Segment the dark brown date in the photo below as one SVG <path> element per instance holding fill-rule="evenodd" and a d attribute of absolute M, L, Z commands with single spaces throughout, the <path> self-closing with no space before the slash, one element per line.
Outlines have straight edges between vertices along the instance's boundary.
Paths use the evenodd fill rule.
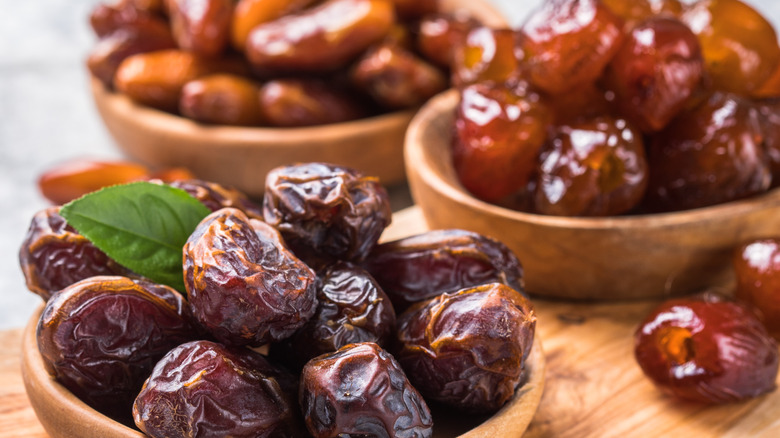
<path fill-rule="evenodd" d="M 704 62 L 696 35 L 683 23 L 673 18 L 655 17 L 642 22 L 635 27 L 628 35 L 608 67 L 606 74 L 608 86 L 615 94 L 617 103 L 623 114 L 645 132 L 653 132 L 663 129 L 675 115 L 680 112 L 701 84 L 704 71 Z"/>
<path fill-rule="evenodd" d="M 168 9 L 173 33 L 180 48 L 189 51 L 205 56 L 219 56 L 227 46 L 234 5 L 234 0 L 167 0 Z"/>
<path fill-rule="evenodd" d="M 460 13 L 452 14 L 431 14 L 422 18 L 419 27 L 419 33 L 417 39 L 417 48 L 424 57 L 434 62 L 441 67 L 449 68 L 453 65 L 455 49 L 463 44 L 470 31 L 479 26 L 480 22 L 468 14 Z"/>
<path fill-rule="evenodd" d="M 525 91 L 520 87 L 508 87 L 502 84 L 477 83 L 463 89 L 460 102 L 456 110 L 455 133 L 453 140 L 453 163 L 461 184 L 476 197 L 489 202 L 497 202 L 525 187 L 535 171 L 537 157 L 546 140 L 548 125 L 552 119 L 551 112 L 535 93 Z"/>
<path fill-rule="evenodd" d="M 607 117 L 600 117 L 595 119 L 582 121 L 556 127 L 540 155 L 534 206 L 536 212 L 549 215 L 572 216 L 612 216 L 627 212 L 640 203 L 644 196 L 648 180 L 648 165 L 640 132 L 624 120 Z"/>
<path fill-rule="evenodd" d="M 737 285 L 735 295 L 736 300 L 750 304 L 757 315 L 769 332 L 776 340 L 780 339 L 780 285 L 780 240 L 776 239 L 766 238 L 749 242 L 736 249 L 732 259 Z"/>
<path fill-rule="evenodd" d="M 371 45 L 380 41 L 388 34 L 394 21 L 393 4 L 388 0 L 329 0 L 319 6 L 257 26 L 251 31 L 246 42 L 246 55 L 258 74 L 264 75 L 286 73 L 325 72 L 332 71 L 345 66 Z"/>
<path fill-rule="evenodd" d="M 301 437 L 305 435 L 296 400 L 297 382 L 293 376 L 269 363 L 262 355 L 248 349 L 232 348 L 208 341 L 193 341 L 174 348 L 158 362 L 136 399 L 132 410 L 135 423 L 141 431 L 153 438 L 229 437 L 240 438 Z"/>
<path fill-rule="evenodd" d="M 635 335 L 635 357 L 643 372 L 662 390 L 681 399 L 709 404 L 733 402 L 755 397 L 774 390 L 778 369 L 778 346 L 752 312 L 740 304 L 726 301 L 714 295 L 707 294 L 703 296 L 666 301 L 655 309 L 640 325 Z"/>
<path fill-rule="evenodd" d="M 288 78 L 269 81 L 260 88 L 259 95 L 260 108 L 264 121 L 273 126 L 284 127 L 293 127 L 310 126 L 349 121 L 368 116 L 368 110 L 362 103 L 354 98 L 350 93 L 324 81 L 313 79 L 302 79 Z"/>
<path fill-rule="evenodd" d="M 270 226 L 260 221 L 248 218 L 241 210 L 224 207 L 203 219 L 184 246 L 184 279 L 191 307 L 196 318 L 216 339 L 229 345 L 241 345 L 259 346 L 270 341 L 283 339 L 290 336 L 312 316 L 316 307 L 315 273 L 288 250 L 278 232 Z"/>
<path fill-rule="evenodd" d="M 87 61 L 87 65 L 92 75 L 99 79 L 108 88 L 113 88 L 114 76 L 122 61 L 132 55 L 160 50 L 175 49 L 176 44 L 170 31 L 167 27 L 153 27 L 145 28 L 140 26 L 121 28 L 99 41 L 92 51 Z"/>
<path fill-rule="evenodd" d="M 672 121 L 668 127 L 653 137 L 648 153 L 650 174 L 647 199 L 649 205 L 653 210 L 668 211 L 698 208 L 738 199 L 766 191 L 772 182 L 769 160 L 763 146 L 763 135 L 758 111 L 754 104 L 733 94 L 717 92 L 693 109 L 682 113 Z"/>
<path fill-rule="evenodd" d="M 533 345 L 536 317 L 530 302 L 511 287 L 498 283 L 491 283 L 453 293 L 444 294 L 425 302 L 418 303 L 399 316 L 397 333 L 400 344 L 396 357 L 403 367 L 412 383 L 426 399 L 436 400 L 467 412 L 491 412 L 497 410 L 513 396 L 515 389 L 525 378 L 524 362 Z"/>
<path fill-rule="evenodd" d="M 132 402 L 157 361 L 177 345 L 197 338 L 199 334 L 183 297 L 171 288 L 146 281 L 114 276 L 97 276 L 75 283 L 56 294 L 46 305 L 37 328 L 37 342 L 47 371 L 71 392 L 93 408 L 120 421 L 129 422 Z"/>
<path fill-rule="evenodd" d="M 524 36 L 521 40 L 530 79 L 533 84 L 552 94 L 559 94 L 596 81 L 619 47 L 623 36 L 623 21 L 597 0 L 551 0 L 543 2 L 521 27 Z"/>
<path fill-rule="evenodd" d="M 764 138 L 764 147 L 769 163 L 772 175 L 772 187 L 780 186 L 780 96 L 777 98 L 765 99 L 757 102 Z"/>
<path fill-rule="evenodd" d="M 462 289 L 487 283 L 498 282 L 506 284 L 520 292 L 524 292 L 523 283 L 523 270 L 520 262 L 512 251 L 502 243 L 496 240 L 470 231 L 453 229 L 433 231 L 378 245 L 371 253 L 364 264 L 390 298 L 397 312 L 405 310 L 411 304 L 432 298 L 442 293 L 455 292 Z"/>
<path fill-rule="evenodd" d="M 204 77 L 188 82 L 182 89 L 179 111 L 184 116 L 203 123 L 237 126 L 251 126 L 260 125 L 263 121 L 260 105 L 259 92 L 259 87 L 255 82 L 237 75 L 219 74 Z"/>
<path fill-rule="evenodd" d="M 158 33 L 165 31 L 170 32 L 167 22 L 162 18 L 157 15 L 141 9 L 129 2 L 123 2 L 114 6 L 100 3 L 93 10 L 90 15 L 90 23 L 93 30 L 98 37 L 102 39 L 109 36 L 119 29 L 130 28 L 143 29 Z"/>
<path fill-rule="evenodd" d="M 373 342 L 382 347 L 387 347 L 395 332 L 395 322 L 396 316 L 389 298 L 370 274 L 358 266 L 345 262 L 339 262 L 325 269 L 318 277 L 317 297 L 318 307 L 313 317 L 289 339 L 273 345 L 271 350 L 277 350 L 285 362 L 291 364 L 295 369 L 299 369 L 309 360 L 322 354 L 334 352 L 347 344 L 363 342 Z"/>
<path fill-rule="evenodd" d="M 280 231 L 291 248 L 305 260 L 321 258 L 360 261 L 364 259 L 375 245 L 384 229 L 391 222 L 391 211 L 387 193 L 376 177 L 367 177 L 354 169 L 322 163 L 308 163 L 273 169 L 267 176 L 264 200 L 264 215 L 266 222 Z"/>
<path fill-rule="evenodd" d="M 336 352 L 313 359 L 305 366 L 301 377 L 299 398 L 309 432 L 316 438 L 358 437 L 391 438 L 395 437 L 426 438 L 432 436 L 433 421 L 428 407 L 422 397 L 409 381 L 393 356 L 374 343 L 359 343 L 346 345 Z"/>
<path fill-rule="evenodd" d="M 216 183 L 194 179 L 187 180 L 178 180 L 165 183 L 171 186 L 184 190 L 203 204 L 213 212 L 223 208 L 235 208 L 241 210 L 249 217 L 255 219 L 262 220 L 263 216 L 261 207 L 248 198 L 245 194 L 233 188 L 221 185 Z"/>
<path fill-rule="evenodd" d="M 441 71 L 409 51 L 396 44 L 388 43 L 373 48 L 363 55 L 356 63 L 351 72 L 351 76 L 356 88 L 363 90 L 382 106 L 391 109 L 397 109 L 413 107 L 422 104 L 434 95 L 447 88 L 447 79 Z"/>
<path fill-rule="evenodd" d="M 410 19 L 419 18 L 429 14 L 435 13 L 439 11 L 439 6 L 440 0 L 391 0 L 395 7 L 396 12 L 401 19 Z"/>
<path fill-rule="evenodd" d="M 125 274 L 126 269 L 117 264 L 69 225 L 59 213 L 60 207 L 51 207 L 35 214 L 19 251 L 19 261 L 29 290 L 47 300 L 56 292 L 80 280 L 95 276 Z"/>

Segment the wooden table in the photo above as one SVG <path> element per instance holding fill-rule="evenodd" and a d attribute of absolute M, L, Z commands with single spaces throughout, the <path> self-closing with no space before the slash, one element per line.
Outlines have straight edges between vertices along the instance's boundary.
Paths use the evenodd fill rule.
<path fill-rule="evenodd" d="M 678 402 L 662 394 L 642 374 L 633 357 L 633 333 L 637 325 L 658 302 L 607 304 L 576 304 L 535 299 L 538 316 L 538 332 L 542 339 L 547 359 L 547 377 L 544 395 L 536 416 L 527 432 L 526 437 L 689 437 L 780 437 L 780 391 L 743 403 L 709 407 L 695 404 Z M 0 331 L 0 437 L 47 437 L 29 405 L 21 378 L 19 355 L 22 330 Z M 413 208 L 396 215 L 394 224 L 384 238 L 393 238 L 423 230 L 424 222 L 418 209 Z"/>

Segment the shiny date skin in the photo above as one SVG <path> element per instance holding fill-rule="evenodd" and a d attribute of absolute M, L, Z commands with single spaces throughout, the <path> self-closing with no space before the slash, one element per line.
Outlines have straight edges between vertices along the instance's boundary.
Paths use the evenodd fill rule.
<path fill-rule="evenodd" d="M 296 403 L 297 381 L 292 375 L 272 365 L 260 354 L 248 349 L 227 347 L 217 343 L 201 340 L 183 344 L 173 349 L 158 362 L 136 399 L 132 410 L 135 423 L 144 434 L 155 438 L 223 437 L 248 438 L 285 437 L 296 438 L 306 436 Z"/>
<path fill-rule="evenodd" d="M 342 88 L 318 79 L 308 78 L 283 78 L 269 81 L 263 84 L 259 91 L 259 99 L 261 115 L 264 121 L 272 126 L 283 127 L 294 127 L 311 126 L 343 122 L 357 119 L 367 116 L 369 112 L 368 108 L 348 91 Z"/>
<path fill-rule="evenodd" d="M 387 193 L 376 177 L 368 177 L 353 169 L 324 163 L 306 163 L 273 169 L 267 176 L 263 208 L 266 222 L 280 231 L 287 243 L 297 255 L 317 266 L 317 259 L 359 261 L 363 260 L 375 245 L 384 229 L 391 222 L 391 211 Z"/>
<path fill-rule="evenodd" d="M 235 5 L 230 31 L 231 43 L 235 49 L 244 52 L 247 39 L 252 29 L 258 25 L 275 20 L 286 15 L 300 11 L 318 2 L 320 0 L 238 0 Z"/>
<path fill-rule="evenodd" d="M 646 203 L 654 211 L 672 211 L 704 207 L 743 198 L 766 191 L 772 183 L 770 162 L 764 147 L 763 135 L 759 112 L 752 102 L 730 93 L 715 92 L 693 109 L 681 113 L 663 131 L 652 137 L 648 152 L 650 175 Z"/>
<path fill-rule="evenodd" d="M 371 253 L 363 265 L 374 276 L 392 301 L 396 311 L 402 311 L 412 304 L 432 298 L 442 293 L 455 292 L 462 289 L 488 283 L 497 282 L 504 283 L 523 294 L 523 270 L 520 262 L 512 251 L 502 243 L 489 237 L 465 230 L 449 229 L 451 230 L 436 230 L 378 245 Z"/>
<path fill-rule="evenodd" d="M 461 100 L 456 108 L 455 133 L 452 144 L 454 168 L 462 185 L 477 198 L 490 202 L 498 202 L 525 187 L 535 171 L 537 157 L 546 140 L 548 125 L 553 117 L 548 107 L 538 95 L 527 89 L 527 85 L 511 86 L 487 83 L 479 83 L 466 87 L 461 94 Z"/>
<path fill-rule="evenodd" d="M 599 117 L 556 127 L 540 155 L 534 206 L 535 211 L 542 214 L 566 216 L 613 216 L 629 211 L 642 201 L 648 182 L 648 165 L 640 132 L 624 120 L 607 117 Z"/>
<path fill-rule="evenodd" d="M 250 32 L 246 44 L 246 56 L 257 73 L 264 76 L 288 73 L 312 73 L 333 71 L 348 64 L 367 48 L 383 39 L 389 33 L 395 17 L 392 3 L 387 0 L 329 0 L 319 6 L 257 26 Z"/>
<path fill-rule="evenodd" d="M 96 276 L 77 282 L 59 292 L 46 304 L 37 328 L 38 347 L 47 371 L 73 394 L 95 409 L 119 421 L 128 423 L 133 400 L 157 361 L 177 345 L 197 338 L 200 334 L 183 297 L 171 288 L 146 281 L 114 276 Z"/>
<path fill-rule="evenodd" d="M 756 397 L 775 389 L 775 381 L 778 371 L 778 346 L 753 313 L 742 305 L 727 301 L 710 293 L 703 296 L 666 301 L 658 307 L 641 323 L 635 335 L 635 357 L 643 372 L 663 391 L 680 399 L 709 404 L 729 403 Z"/>
<path fill-rule="evenodd" d="M 468 14 L 456 12 L 452 14 L 439 13 L 426 15 L 420 21 L 417 38 L 417 49 L 427 59 L 444 68 L 449 68 L 453 65 L 455 49 L 463 44 L 470 31 L 479 26 L 480 22 Z"/>
<path fill-rule="evenodd" d="M 738 301 L 750 304 L 771 335 L 776 339 L 780 339 L 780 240 L 773 238 L 766 238 L 745 243 L 736 249 L 732 259 L 737 283 L 735 297 Z"/>
<path fill-rule="evenodd" d="M 373 342 L 384 348 L 388 347 L 395 333 L 395 324 L 396 316 L 389 298 L 370 274 L 358 266 L 345 262 L 338 262 L 326 268 L 318 277 L 317 296 L 318 302 L 317 309 L 313 317 L 290 338 L 272 346 L 272 357 L 281 356 L 285 364 L 289 364 L 295 369 L 300 369 L 308 360 L 320 355 L 333 352 L 348 344 L 363 342 Z"/>
<path fill-rule="evenodd" d="M 171 186 L 185 191 L 203 204 L 213 212 L 225 208 L 235 208 L 241 210 L 250 218 L 262 220 L 262 211 L 261 207 L 251 200 L 243 193 L 234 188 L 221 185 L 217 183 L 195 179 L 187 179 L 183 180 L 177 180 L 165 183 Z"/>
<path fill-rule="evenodd" d="M 371 49 L 358 60 L 351 70 L 351 78 L 356 87 L 364 91 L 383 107 L 391 109 L 409 108 L 420 105 L 436 94 L 447 88 L 447 79 L 441 71 L 414 54 L 396 44 L 389 43 L 380 45 Z"/>
<path fill-rule="evenodd" d="M 259 85 L 253 81 L 238 75 L 218 74 L 203 77 L 186 83 L 182 89 L 179 111 L 185 117 L 204 123 L 237 126 L 255 126 L 263 123 L 259 95 Z"/>
<path fill-rule="evenodd" d="M 466 34 L 464 42 L 452 48 L 452 82 L 456 87 L 461 88 L 471 84 L 487 82 L 498 85 L 515 83 L 525 78 L 523 61 L 524 55 L 518 46 L 518 40 L 523 36 L 510 29 L 497 29 L 481 26 L 474 28 Z"/>
<path fill-rule="evenodd" d="M 170 32 L 168 24 L 161 16 L 148 10 L 140 8 L 131 2 L 124 1 L 116 5 L 112 5 L 100 4 L 96 5 L 90 14 L 90 24 L 95 34 L 102 39 L 107 37 L 121 29 L 147 30 L 155 33 Z"/>
<path fill-rule="evenodd" d="M 283 339 L 290 336 L 314 314 L 316 306 L 315 273 L 289 251 L 278 232 L 270 226 L 260 221 L 248 218 L 241 210 L 224 207 L 203 219 L 184 246 L 184 278 L 191 308 L 196 319 L 219 341 L 232 346 L 259 346 L 270 341 Z"/>
<path fill-rule="evenodd" d="M 780 183 L 780 92 L 777 97 L 754 101 L 758 108 L 764 140 L 764 147 L 769 163 L 772 176 L 772 186 L 777 187 Z"/>
<path fill-rule="evenodd" d="M 664 17 L 655 17 L 639 23 L 628 35 L 608 67 L 606 74 L 606 81 L 609 87 L 615 94 L 615 99 L 623 114 L 638 126 L 643 132 L 654 132 L 663 129 L 686 105 L 701 85 L 704 72 L 704 63 L 700 46 L 695 34 L 684 24 L 676 19 Z"/>
<path fill-rule="evenodd" d="M 56 292 L 74 283 L 94 276 L 105 275 L 124 275 L 128 271 L 116 263 L 70 226 L 59 213 L 60 207 L 51 207 L 35 214 L 19 251 L 19 259 L 28 289 L 47 301 Z"/>
<path fill-rule="evenodd" d="M 530 302 L 511 287 L 498 283 L 492 283 L 445 294 L 413 306 L 399 316 L 397 334 L 399 345 L 396 356 L 412 383 L 426 399 L 439 401 L 459 410 L 476 413 L 492 412 L 500 408 L 513 396 L 515 389 L 526 378 L 525 361 L 533 345 L 536 317 Z"/>
<path fill-rule="evenodd" d="M 428 407 L 422 397 L 409 381 L 394 357 L 374 343 L 359 343 L 346 345 L 336 352 L 314 358 L 304 368 L 301 377 L 299 399 L 308 429 L 314 438 L 359 437 L 390 438 L 394 437 L 427 438 L 432 436 L 433 421 Z"/>
<path fill-rule="evenodd" d="M 179 47 L 184 50 L 190 51 L 205 56 L 219 56 L 225 49 L 228 42 L 234 5 L 234 0 L 167 0 L 172 31 Z"/>
<path fill-rule="evenodd" d="M 623 37 L 623 21 L 597 0 L 548 0 L 532 13 L 521 27 L 522 34 L 521 43 L 528 69 L 529 80 L 536 86 L 551 94 L 560 94 L 586 84 L 595 82 L 618 49 Z"/>

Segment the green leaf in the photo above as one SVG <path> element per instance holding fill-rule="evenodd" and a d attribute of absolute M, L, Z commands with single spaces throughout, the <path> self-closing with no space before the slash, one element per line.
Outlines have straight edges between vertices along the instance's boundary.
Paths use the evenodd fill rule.
<path fill-rule="evenodd" d="M 202 219 L 211 213 L 209 209 L 185 191 L 165 185 L 141 182 L 108 187 L 86 195 L 63 206 L 60 213 L 68 223 L 119 264 L 158 283 L 168 285 L 180 291 L 185 292 L 182 268 L 182 249 L 188 238 Z"/>

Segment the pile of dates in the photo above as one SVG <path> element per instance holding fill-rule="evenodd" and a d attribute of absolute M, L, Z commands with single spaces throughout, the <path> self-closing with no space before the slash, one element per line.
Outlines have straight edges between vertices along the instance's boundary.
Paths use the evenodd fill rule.
<path fill-rule="evenodd" d="M 262 209 L 237 191 L 195 179 L 167 183 L 187 191 L 214 212 L 199 223 L 182 249 L 182 271 L 187 294 L 144 279 L 113 261 L 66 223 L 55 206 L 36 214 L 19 253 L 28 288 L 47 301 L 37 328 L 38 345 L 47 370 L 57 381 L 93 408 L 152 437 L 432 437 L 433 419 L 428 403 L 437 403 L 465 413 L 490 414 L 504 405 L 527 378 L 526 360 L 533 345 L 536 317 L 532 306 L 523 293 L 521 264 L 502 242 L 462 230 L 438 230 L 378 245 L 379 236 L 392 219 L 387 194 L 377 180 L 349 169 L 318 162 L 278 168 L 268 174 Z"/>
<path fill-rule="evenodd" d="M 686 210 L 718 204 L 755 195 L 780 184 L 780 48 L 774 28 L 762 15 L 740 0 L 698 0 L 684 4 L 676 0 L 545 0 L 517 30 L 478 28 L 471 30 L 453 56 L 453 79 L 461 98 L 456 110 L 452 149 L 455 169 L 462 185 L 479 199 L 521 211 L 561 216 L 606 216 Z"/>
<path fill-rule="evenodd" d="M 205 123 L 231 125 L 293 127 L 343 122 L 419 105 L 448 86 L 449 51 L 467 27 L 478 23 L 462 11 L 451 14 L 441 13 L 438 0 L 120 0 L 117 4 L 96 6 L 90 17 L 92 28 L 100 39 L 87 62 L 92 75 L 113 89 L 144 105 L 180 115 Z"/>

